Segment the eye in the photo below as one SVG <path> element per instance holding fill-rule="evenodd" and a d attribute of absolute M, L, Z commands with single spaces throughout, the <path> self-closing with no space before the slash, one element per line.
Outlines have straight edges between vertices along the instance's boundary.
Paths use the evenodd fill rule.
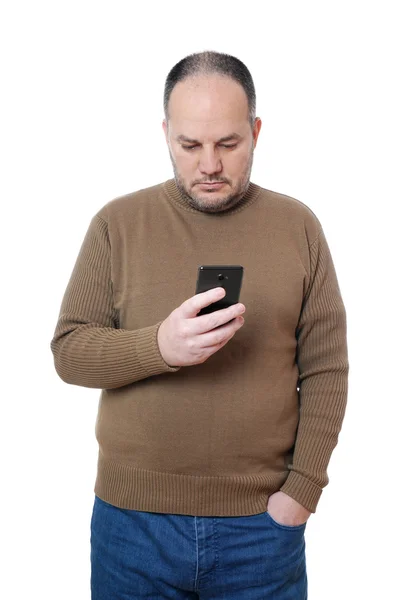
<path fill-rule="evenodd" d="M 225 144 L 220 144 L 221 147 L 225 148 L 229 148 L 231 149 L 237 147 L 237 144 L 233 144 L 229 145 Z M 199 146 L 197 145 L 188 146 L 182 145 L 182 148 L 186 150 L 190 150 L 194 149 Z"/>

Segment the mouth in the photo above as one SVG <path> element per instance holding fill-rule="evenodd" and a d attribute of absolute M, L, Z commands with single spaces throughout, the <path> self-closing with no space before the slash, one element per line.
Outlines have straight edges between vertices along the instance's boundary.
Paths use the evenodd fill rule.
<path fill-rule="evenodd" d="M 207 183 L 199 183 L 200 186 L 205 189 L 206 188 L 217 189 L 225 185 L 225 182 L 211 182 Z"/>

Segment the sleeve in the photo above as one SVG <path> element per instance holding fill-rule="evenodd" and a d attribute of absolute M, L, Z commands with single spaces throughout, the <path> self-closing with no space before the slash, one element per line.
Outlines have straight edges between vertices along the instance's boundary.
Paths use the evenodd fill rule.
<path fill-rule="evenodd" d="M 281 490 L 293 498 L 313 513 L 315 511 L 323 489 L 328 483 L 327 467 L 333 450 L 337 444 L 347 404 L 348 376 L 349 367 L 347 349 L 346 314 L 329 248 L 322 228 L 317 238 L 310 247 L 310 280 L 304 299 L 296 333 L 297 343 L 297 363 L 299 371 L 299 390 L 300 414 L 292 462 L 289 466 L 289 474 Z"/>
<path fill-rule="evenodd" d="M 93 388 L 111 389 L 121 387 L 151 376 L 167 372 L 176 372 L 180 367 L 170 367 L 163 359 L 158 347 L 157 334 L 161 322 L 147 327 L 132 331 L 118 328 L 118 315 L 113 303 L 113 287 L 111 277 L 110 246 L 107 223 L 96 214 L 92 219 L 84 239 L 63 298 L 58 319 L 53 338 L 50 345 L 54 358 L 55 369 L 62 380 L 70 384 Z"/>

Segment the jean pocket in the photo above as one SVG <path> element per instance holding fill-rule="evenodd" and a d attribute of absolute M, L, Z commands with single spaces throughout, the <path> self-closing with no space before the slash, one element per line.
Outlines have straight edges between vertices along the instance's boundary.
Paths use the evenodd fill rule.
<path fill-rule="evenodd" d="M 304 523 L 297 525 L 287 525 L 277 522 L 271 515 L 268 511 L 265 511 L 265 514 L 270 521 L 273 526 L 280 529 L 288 531 L 300 531 L 305 529 L 307 524 L 307 521 Z"/>

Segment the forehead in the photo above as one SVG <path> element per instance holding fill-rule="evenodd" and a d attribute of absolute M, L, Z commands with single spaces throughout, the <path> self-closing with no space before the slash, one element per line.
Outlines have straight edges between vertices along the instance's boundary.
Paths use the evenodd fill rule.
<path fill-rule="evenodd" d="M 218 76 L 197 76 L 176 84 L 171 94 L 169 104 L 169 119 L 170 125 L 174 131 L 192 137 L 201 133 L 205 135 L 226 135 L 226 132 L 236 131 L 241 134 L 245 133 L 248 127 L 248 104 L 247 97 L 242 86 L 230 78 Z"/>

